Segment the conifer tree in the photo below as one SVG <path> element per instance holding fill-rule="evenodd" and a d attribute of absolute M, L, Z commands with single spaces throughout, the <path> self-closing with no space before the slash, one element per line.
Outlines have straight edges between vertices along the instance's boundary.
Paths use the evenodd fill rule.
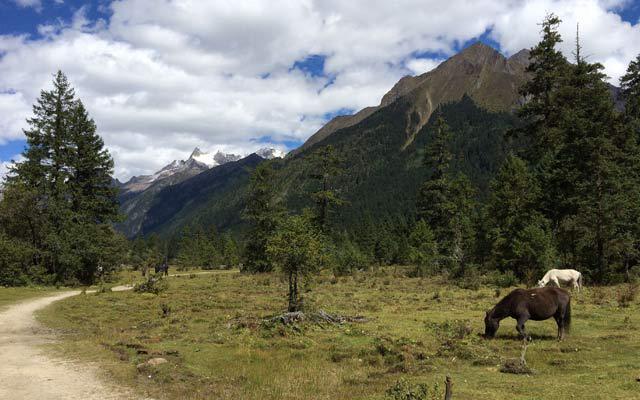
<path fill-rule="evenodd" d="M 538 210 L 541 194 L 537 179 L 528 169 L 527 164 L 521 159 L 515 156 L 509 156 L 491 184 L 491 193 L 486 208 L 486 218 L 488 242 L 491 247 L 491 262 L 504 272 L 512 271 L 521 279 L 539 275 L 544 269 L 554 265 L 554 250 L 548 222 Z"/>
<path fill-rule="evenodd" d="M 100 223 L 117 220 L 119 216 L 118 205 L 116 200 L 117 190 L 112 184 L 113 161 L 109 153 L 104 147 L 103 139 L 96 133 L 96 126 L 94 122 L 89 116 L 82 102 L 78 100 L 71 111 L 69 127 L 71 147 L 69 153 L 68 167 L 70 175 L 68 184 L 69 184 L 73 199 L 72 210 L 85 216 L 91 221 Z"/>
<path fill-rule="evenodd" d="M 430 177 L 423 185 L 418 193 L 417 208 L 418 220 L 424 220 L 429 226 L 433 232 L 439 252 L 439 258 L 446 265 L 454 267 L 458 273 L 462 273 L 466 262 L 469 258 L 473 240 L 473 225 L 471 219 L 474 207 L 475 192 L 466 176 L 461 173 L 452 175 L 449 169 L 449 164 L 452 157 L 449 147 L 451 136 L 450 128 L 440 115 L 436 120 L 434 136 L 426 148 L 424 163 L 432 171 Z"/>
<path fill-rule="evenodd" d="M 326 260 L 323 253 L 323 241 L 319 232 L 311 222 L 309 216 L 305 214 L 300 216 L 293 216 L 285 218 L 276 232 L 267 240 L 267 252 L 272 261 L 287 277 L 289 285 L 288 294 L 288 312 L 301 311 L 302 307 L 299 290 L 300 280 L 319 270 L 321 266 L 325 264 Z"/>
<path fill-rule="evenodd" d="M 267 254 L 267 241 L 276 231 L 278 223 L 283 213 L 281 205 L 277 203 L 276 195 L 272 185 L 275 173 L 270 162 L 264 162 L 258 165 L 252 174 L 244 217 L 251 225 L 246 241 L 245 252 L 245 267 L 247 271 L 255 273 L 268 272 L 273 269 L 273 265 Z"/>
<path fill-rule="evenodd" d="M 625 114 L 636 121 L 640 119 L 640 55 L 638 55 L 635 60 L 632 60 L 629 65 L 625 74 L 620 78 L 620 86 L 625 103 Z"/>
<path fill-rule="evenodd" d="M 326 234 L 329 222 L 329 218 L 332 208 L 344 204 L 344 202 L 339 196 L 337 191 L 334 187 L 334 181 L 337 176 L 341 175 L 343 171 L 341 166 L 342 160 L 337 154 L 335 148 L 331 145 L 327 145 L 314 153 L 313 168 L 314 170 L 310 176 L 315 182 L 316 189 L 312 194 L 312 198 L 316 206 L 314 220 L 319 229 Z"/>
<path fill-rule="evenodd" d="M 522 86 L 520 92 L 527 101 L 519 110 L 519 115 L 526 123 L 523 129 L 524 134 L 530 139 L 528 159 L 538 168 L 544 168 L 544 163 L 548 161 L 562 141 L 561 134 L 558 125 L 558 101 L 556 95 L 558 89 L 562 84 L 568 63 L 565 57 L 557 47 L 563 41 L 557 29 L 562 21 L 555 14 L 548 14 L 542 22 L 542 40 L 530 50 L 530 63 L 525 70 L 531 75 L 531 79 Z"/>
<path fill-rule="evenodd" d="M 29 127 L 24 132 L 27 139 L 27 145 L 23 155 L 24 160 L 15 165 L 5 187 L 5 195 L 0 206 L 0 217 L 12 238 L 29 244 L 33 250 L 32 254 L 33 269 L 38 271 L 36 279 L 72 283 L 92 283 L 97 274 L 110 273 L 118 264 L 117 259 L 124 254 L 121 238 L 110 226 L 117 216 L 116 193 L 111 186 L 112 160 L 81 102 L 75 98 L 75 93 L 64 74 L 59 72 L 55 75 L 52 90 L 42 92 L 33 109 L 33 117 L 27 120 Z M 28 216 L 26 225 L 24 219 L 18 220 L 22 216 Z"/>

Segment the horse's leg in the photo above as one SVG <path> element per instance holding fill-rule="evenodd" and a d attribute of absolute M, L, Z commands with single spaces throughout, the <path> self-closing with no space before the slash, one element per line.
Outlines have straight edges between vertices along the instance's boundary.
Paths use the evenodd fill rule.
<path fill-rule="evenodd" d="M 529 318 L 528 316 L 524 315 L 521 316 L 517 318 L 517 323 L 516 328 L 519 334 L 522 339 L 530 339 L 525 330 L 525 323 Z"/>
<path fill-rule="evenodd" d="M 556 287 L 560 288 L 561 287 L 559 282 L 557 278 L 555 277 L 551 279 L 553 283 L 554 283 Z"/>
<path fill-rule="evenodd" d="M 563 317 L 561 311 L 559 310 L 554 316 L 555 319 L 558 327 L 557 340 L 560 341 L 564 338 Z"/>

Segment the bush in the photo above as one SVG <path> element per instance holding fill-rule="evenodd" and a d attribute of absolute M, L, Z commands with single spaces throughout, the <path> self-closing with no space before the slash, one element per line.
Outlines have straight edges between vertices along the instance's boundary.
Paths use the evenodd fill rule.
<path fill-rule="evenodd" d="M 468 266 L 463 270 L 455 271 L 449 274 L 449 279 L 455 282 L 455 283 L 459 288 L 477 291 L 480 287 L 481 281 L 481 276 L 479 270 L 474 266 Z"/>
<path fill-rule="evenodd" d="M 509 270 L 505 272 L 501 272 L 497 271 L 492 274 L 488 276 L 487 283 L 502 288 L 506 288 L 516 286 L 519 284 L 518 279 L 513 271 Z"/>
<path fill-rule="evenodd" d="M 617 300 L 620 307 L 625 308 L 629 307 L 636 297 L 638 292 L 639 286 L 638 284 L 629 284 L 620 289 L 617 294 Z"/>
<path fill-rule="evenodd" d="M 412 384 L 403 378 L 401 378 L 390 388 L 386 392 L 385 398 L 391 400 L 440 400 L 442 396 L 439 386 L 435 383 L 433 390 L 429 390 L 429 387 L 423 383 Z"/>
<path fill-rule="evenodd" d="M 160 274 L 156 275 L 150 275 L 146 282 L 141 283 L 134 286 L 134 292 L 143 293 L 147 293 L 158 294 L 164 291 L 168 288 L 168 283 L 164 280 Z"/>
<path fill-rule="evenodd" d="M 368 268 L 370 261 L 353 243 L 348 242 L 343 248 L 339 249 L 335 257 L 334 263 L 335 263 L 333 270 L 336 276 L 341 276 L 350 274 L 357 270 L 363 270 Z"/>

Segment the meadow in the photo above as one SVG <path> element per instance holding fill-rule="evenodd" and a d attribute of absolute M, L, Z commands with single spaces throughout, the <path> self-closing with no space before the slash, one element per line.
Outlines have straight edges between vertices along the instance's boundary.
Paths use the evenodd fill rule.
<path fill-rule="evenodd" d="M 454 399 L 640 399 L 638 355 L 640 351 L 640 306 L 630 286 L 590 287 L 572 297 L 573 325 L 566 341 L 555 341 L 556 327 L 554 320 L 526 323 L 534 341 L 527 347 L 526 360 L 533 374 L 518 375 L 499 372 L 506 360 L 519 357 L 523 343 L 516 337 L 515 320 L 504 320 L 495 340 L 482 339 L 484 312 L 510 290 L 487 286 L 467 290 L 452 285 L 442 278 L 407 278 L 404 268 L 382 268 L 341 278 L 325 273 L 311 279 L 303 291 L 307 314 L 320 310 L 333 314 L 364 317 L 367 321 L 336 324 L 310 320 L 290 326 L 268 320 L 286 309 L 286 284 L 278 274 L 245 275 L 233 270 L 168 278 L 168 289 L 157 295 L 130 291 L 84 294 L 59 302 L 39 313 L 38 320 L 60 332 L 60 341 L 47 349 L 57 354 L 100 365 L 107 378 L 157 399 L 384 399 L 388 389 L 401 379 L 411 383 L 424 383 L 441 395 L 446 374 L 453 377 Z M 155 367 L 137 365 L 153 357 L 163 357 L 169 362 Z M 128 272 L 120 279 L 123 284 L 139 278 Z"/>

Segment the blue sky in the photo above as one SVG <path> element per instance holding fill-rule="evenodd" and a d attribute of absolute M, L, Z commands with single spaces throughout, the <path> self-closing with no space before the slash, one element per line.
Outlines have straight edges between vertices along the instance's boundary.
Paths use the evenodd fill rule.
<path fill-rule="evenodd" d="M 631 58 L 640 52 L 640 2 L 624 0 L 525 0 L 521 1 L 401 0 L 402 5 L 389 2 L 322 0 L 295 3 L 287 0 L 222 0 L 185 3 L 181 0 L 0 0 L 0 176 L 6 169 L 6 162 L 20 153 L 25 144 L 21 131 L 40 90 L 49 86 L 52 72 L 62 68 L 87 106 L 116 162 L 116 175 L 123 180 L 135 174 L 153 172 L 174 159 L 185 158 L 196 145 L 204 150 L 246 153 L 266 144 L 285 149 L 295 148 L 331 118 L 375 104 L 403 75 L 424 73 L 454 53 L 479 40 L 508 55 L 535 44 L 538 38 L 538 23 L 547 11 L 554 11 L 565 21 L 561 31 L 566 39 L 563 50 L 570 53 L 575 23 L 580 22 L 583 46 L 592 59 L 603 62 L 614 84 Z"/>

